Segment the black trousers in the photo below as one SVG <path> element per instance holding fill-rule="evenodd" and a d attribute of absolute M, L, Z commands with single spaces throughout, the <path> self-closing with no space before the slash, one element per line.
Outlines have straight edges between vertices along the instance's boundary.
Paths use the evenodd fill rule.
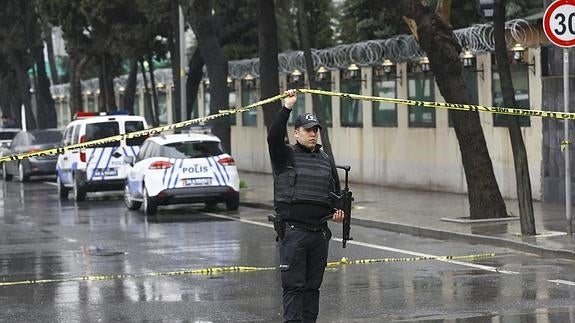
<path fill-rule="evenodd" d="M 328 250 L 331 233 L 327 227 L 320 231 L 314 232 L 294 227 L 287 224 L 284 239 L 280 241 L 280 268 L 283 292 L 284 322 L 316 322 L 319 310 L 319 291 L 327 262 Z"/>

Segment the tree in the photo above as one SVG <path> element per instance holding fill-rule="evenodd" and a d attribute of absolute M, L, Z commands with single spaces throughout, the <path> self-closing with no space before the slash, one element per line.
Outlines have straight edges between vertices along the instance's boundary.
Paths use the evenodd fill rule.
<path fill-rule="evenodd" d="M 280 91 L 279 87 L 278 70 L 278 53 L 277 30 L 277 25 L 275 15 L 275 6 L 273 1 L 265 0 L 258 0 L 259 32 L 259 47 L 261 96 L 264 98 L 272 97 Z M 277 111 L 281 108 L 281 103 L 278 101 L 263 106 L 264 122 L 268 130 L 272 124 Z"/>
<path fill-rule="evenodd" d="M 225 57 L 217 36 L 217 26 L 212 15 L 212 6 L 209 0 L 197 0 L 193 2 L 190 19 L 191 26 L 196 36 L 202 57 L 206 65 L 211 86 L 210 114 L 217 114 L 219 109 L 228 107 L 229 103 L 229 90 L 227 86 L 228 63 Z M 217 118 L 210 121 L 213 133 L 219 137 L 225 150 L 231 152 L 230 135 L 230 126 L 229 121 L 224 118 Z"/>
<path fill-rule="evenodd" d="M 536 235 L 534 218 L 531 185 L 528 165 L 527 154 L 519 124 L 518 116 L 506 116 L 513 154 L 516 179 L 516 185 L 519 207 L 521 229 L 522 235 Z M 508 58 L 507 47 L 505 37 L 505 11 L 504 0 L 495 0 L 494 17 L 494 33 L 497 67 L 501 82 L 500 81 L 503 98 L 503 105 L 509 107 L 516 107 L 515 92 L 512 81 Z"/>
<path fill-rule="evenodd" d="M 451 27 L 436 14 L 431 12 L 429 6 L 422 4 L 420 0 L 403 0 L 400 4 L 401 13 L 416 22 L 419 45 L 428 55 L 431 69 L 435 75 L 436 81 L 442 95 L 448 103 L 468 103 L 472 101 L 462 74 L 462 64 L 459 58 L 461 48 L 455 36 Z M 452 114 L 455 131 L 459 144 L 468 190 L 468 196 L 470 207 L 470 219 L 507 217 L 506 207 L 498 186 L 480 122 L 478 112 L 470 112 L 456 111 Z"/>
<path fill-rule="evenodd" d="M 214 14 L 213 18 L 219 28 L 216 30 L 219 44 L 223 47 L 225 57 L 229 59 L 236 59 L 243 58 L 246 56 L 237 56 L 241 53 L 250 53 L 247 57 L 252 57 L 257 55 L 257 50 L 252 44 L 258 42 L 251 39 L 253 34 L 256 30 L 258 23 L 256 18 L 257 10 L 251 7 L 250 2 L 238 0 L 226 1 L 214 8 Z M 186 84 L 187 104 L 187 115 L 191 115 L 196 98 L 199 85 L 203 77 L 203 73 L 204 61 L 198 47 L 196 47 L 188 63 L 188 71 Z M 188 13 L 189 16 L 194 13 Z"/>
<path fill-rule="evenodd" d="M 33 92 L 28 72 L 34 65 L 35 59 L 34 54 L 42 48 L 40 33 L 35 7 L 35 1 L 28 1 L 8 0 L 3 2 L 3 9 L 0 13 L 0 42 L 2 45 L 0 48 L 0 57 L 3 62 L 0 66 L 3 70 L 0 75 L 4 77 L 13 77 L 16 85 L 14 89 L 9 89 L 5 95 L 18 97 L 16 100 L 8 98 L 7 102 L 23 104 L 27 115 L 26 122 L 27 129 L 34 129 L 37 127 L 36 118 L 32 106 L 31 89 Z M 19 106 L 12 106 L 11 111 L 11 117 L 14 117 L 19 125 L 21 120 Z M 4 78 L 0 83 L 12 83 Z"/>
<path fill-rule="evenodd" d="M 311 42 L 309 36 L 309 21 L 311 21 L 311 17 L 306 14 L 307 12 L 305 6 L 305 0 L 298 0 L 298 6 L 297 10 L 298 14 L 298 21 L 300 41 L 304 52 L 304 55 L 309 87 L 314 89 L 318 88 L 315 78 L 315 70 L 313 65 L 313 61 L 311 53 Z M 323 149 L 333 161 L 334 159 L 327 127 L 321 127 L 320 133 Z M 321 104 L 318 96 L 315 94 L 312 98 L 313 112 L 321 120 L 325 120 L 320 107 Z"/>
<path fill-rule="evenodd" d="M 69 56 L 70 92 L 70 111 L 72 115 L 82 110 L 82 99 L 81 78 L 84 68 L 89 64 L 90 60 L 86 53 L 91 39 L 84 32 L 89 26 L 81 10 L 80 1 L 57 0 L 44 0 L 38 2 L 39 12 L 43 20 L 53 25 L 62 27 L 63 37 L 66 43 L 66 50 Z"/>

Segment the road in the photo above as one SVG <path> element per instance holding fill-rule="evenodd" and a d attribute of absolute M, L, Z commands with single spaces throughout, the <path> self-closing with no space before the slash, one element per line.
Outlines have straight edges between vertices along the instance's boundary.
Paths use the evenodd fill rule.
<path fill-rule="evenodd" d="M 237 212 L 226 212 L 224 206 L 209 211 L 201 205 L 183 205 L 160 208 L 157 217 L 147 218 L 140 212 L 126 210 L 119 193 L 89 195 L 87 202 L 59 201 L 55 184 L 41 179 L 27 183 L 0 181 L 0 322 L 130 322 L 153 321 L 176 322 L 281 322 L 281 297 L 275 235 L 266 218 L 267 210 L 243 207 Z M 507 249 L 440 240 L 427 239 L 358 226 L 352 228 L 353 240 L 345 250 L 341 248 L 339 225 L 332 225 L 335 239 L 331 241 L 329 261 L 335 263 L 327 269 L 322 289 L 319 322 L 575 322 L 575 261 L 548 259 Z M 377 260 L 372 263 L 356 264 L 336 264 L 344 257 L 350 260 Z"/>

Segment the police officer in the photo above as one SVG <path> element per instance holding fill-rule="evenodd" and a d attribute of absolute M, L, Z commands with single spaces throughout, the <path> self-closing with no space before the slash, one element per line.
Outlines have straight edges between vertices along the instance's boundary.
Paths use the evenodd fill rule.
<path fill-rule="evenodd" d="M 283 292 L 284 322 L 315 322 L 319 311 L 319 290 L 327 262 L 329 240 L 332 236 L 325 220 L 333 213 L 333 222 L 343 222 L 344 214 L 342 210 L 334 210 L 330 205 L 330 192 L 339 193 L 340 188 L 335 165 L 317 142 L 321 125 L 313 114 L 307 113 L 296 118 L 294 126 L 294 135 L 296 142 L 293 146 L 284 142 L 286 135 L 286 125 L 293 106 L 297 99 L 297 90 L 288 90 L 283 108 L 279 111 L 268 133 L 268 143 L 274 178 L 274 205 L 277 217 L 275 225 L 279 240 L 280 260 L 280 268 Z"/>

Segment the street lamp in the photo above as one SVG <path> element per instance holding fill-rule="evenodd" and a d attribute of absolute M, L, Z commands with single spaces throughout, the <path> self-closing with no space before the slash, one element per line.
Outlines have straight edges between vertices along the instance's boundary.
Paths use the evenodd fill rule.
<path fill-rule="evenodd" d="M 486 20 L 488 20 L 492 19 L 494 12 L 494 0 L 476 0 L 476 3 L 479 14 Z"/>

